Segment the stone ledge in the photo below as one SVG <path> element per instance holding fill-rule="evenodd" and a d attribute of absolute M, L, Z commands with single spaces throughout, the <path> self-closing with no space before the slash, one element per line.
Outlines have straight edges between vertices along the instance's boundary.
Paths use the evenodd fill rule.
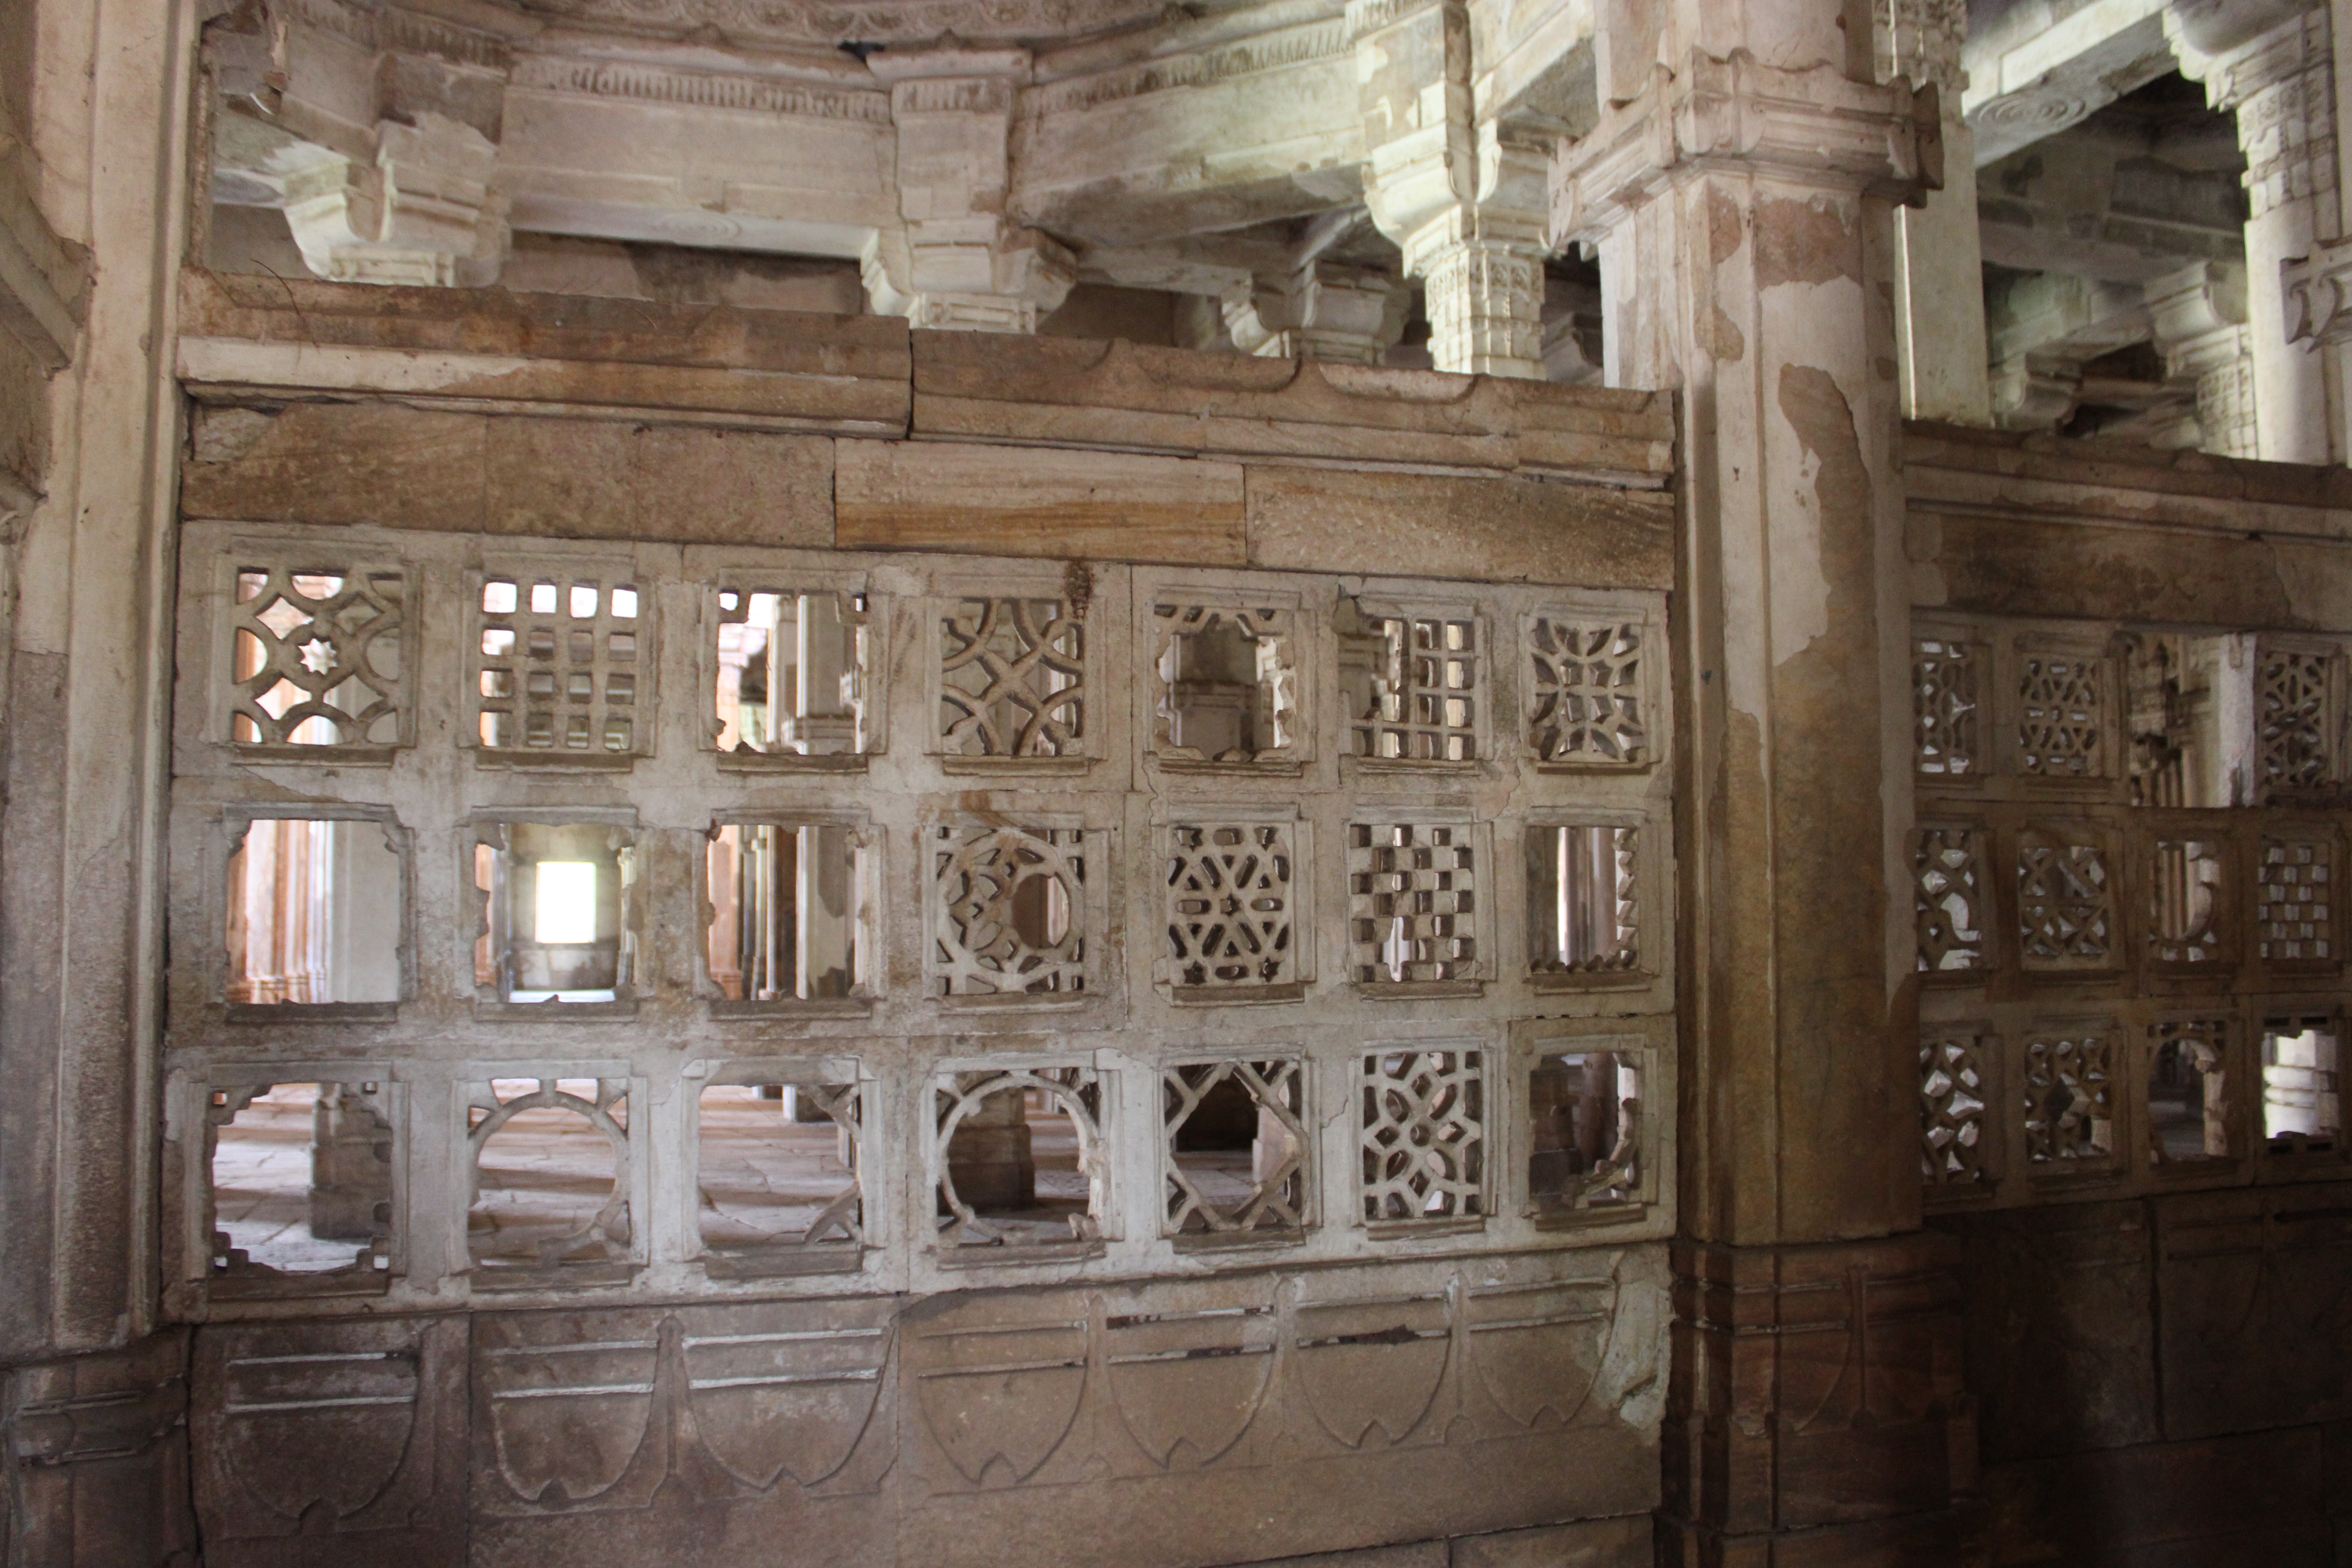
<path fill-rule="evenodd" d="M 1604 482 L 1656 487 L 1672 479 L 1675 424 L 1671 395 L 1552 385 L 1548 383 L 1213 353 L 1087 340 L 1002 338 L 920 331 L 912 335 L 915 437 L 1112 447 L 1183 454 L 1459 471 L 1569 474 Z"/>
<path fill-rule="evenodd" d="M 724 423 L 761 429 L 896 436 L 907 429 L 910 370 L 905 323 L 893 318 L 840 316 L 483 289 L 386 287 L 191 271 L 182 274 L 179 375 L 196 395 L 368 394 L 486 412 L 546 412 Z"/>

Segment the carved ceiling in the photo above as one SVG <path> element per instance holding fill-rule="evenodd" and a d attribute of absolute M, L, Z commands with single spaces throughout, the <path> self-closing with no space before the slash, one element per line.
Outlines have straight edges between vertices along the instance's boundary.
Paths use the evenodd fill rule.
<path fill-rule="evenodd" d="M 738 42 L 834 46 L 852 42 L 901 44 L 930 41 L 948 36 L 971 42 L 1048 41 L 1093 36 L 1150 21 L 1173 9 L 1167 0 L 508 0 L 519 9 L 543 17 L 587 26 L 607 26 L 678 36 L 715 33 Z"/>

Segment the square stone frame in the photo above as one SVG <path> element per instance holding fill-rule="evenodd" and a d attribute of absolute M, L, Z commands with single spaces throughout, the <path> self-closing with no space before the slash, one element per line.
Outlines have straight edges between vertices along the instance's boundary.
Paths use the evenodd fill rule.
<path fill-rule="evenodd" d="M 698 586 L 692 654 L 698 721 L 694 727 L 700 749 L 715 756 L 721 769 L 746 773 L 835 773 L 864 772 L 870 758 L 887 753 L 890 736 L 889 679 L 899 595 L 874 586 L 877 575 L 872 562 L 833 552 L 690 544 L 683 549 L 684 579 Z M 864 681 L 868 743 L 862 752 L 818 756 L 718 751 L 716 709 L 720 591 L 747 592 L 827 592 L 865 596 L 867 601 L 867 658 Z"/>
<path fill-rule="evenodd" d="M 469 633 L 461 643 L 465 663 L 458 684 L 462 720 L 455 742 L 480 769 L 519 769 L 534 773 L 628 772 L 640 759 L 657 756 L 661 731 L 660 701 L 666 580 L 676 568 L 678 546 L 584 542 L 576 545 L 535 538 L 517 541 L 510 551 L 485 540 L 471 549 L 463 578 L 467 595 L 461 612 Z M 634 584 L 638 595 L 635 745 L 625 752 L 607 752 L 594 747 L 583 752 L 486 746 L 478 733 L 483 698 L 477 678 L 484 624 L 483 594 L 486 582 L 509 574 L 516 579 L 520 603 L 534 574 L 570 578 L 595 575 L 603 594 L 625 584 Z"/>
<path fill-rule="evenodd" d="M 1213 791 L 1227 779 L 1299 778 L 1318 761 L 1318 736 L 1345 729 L 1330 725 L 1328 705 L 1336 703 L 1336 647 L 1330 624 L 1337 582 L 1327 574 L 1137 566 L 1132 575 L 1133 724 L 1139 773 L 1164 789 Z M 1154 611 L 1163 601 L 1235 608 L 1265 607 L 1289 611 L 1298 698 L 1297 737 L 1279 759 L 1221 763 L 1160 742 L 1157 707 L 1163 688 L 1157 668 L 1166 633 Z"/>
<path fill-rule="evenodd" d="M 466 1279 L 467 1293 L 477 1298 L 551 1290 L 591 1289 L 635 1282 L 652 1259 L 652 1128 L 659 1114 L 647 1095 L 648 1081 L 624 1060 L 570 1059 L 541 1061 L 509 1059 L 471 1061 L 457 1065 L 447 1081 L 449 1172 L 446 1190 L 450 1198 L 442 1241 L 451 1275 Z M 474 1087 L 501 1079 L 625 1081 L 627 1170 L 617 1173 L 624 1185 L 630 1214 L 630 1240 L 625 1263 L 559 1266 L 552 1271 L 539 1269 L 487 1270 L 476 1265 L 470 1251 L 468 1225 L 477 1175 L 467 1121 Z"/>
<path fill-rule="evenodd" d="M 204 1005 L 235 1032 L 236 1026 L 394 1022 L 401 1005 L 417 994 L 416 875 L 414 830 L 399 822 L 394 807 L 331 800 L 228 803 L 219 808 L 219 836 L 207 835 L 200 912 L 180 908 L 173 912 L 183 921 L 194 913 L 204 981 Z M 395 1001 L 263 1004 L 228 1002 L 226 926 L 229 890 L 227 867 L 255 823 L 267 820 L 367 822 L 377 824 L 398 867 L 400 895 L 394 931 L 400 996 Z"/>
<path fill-rule="evenodd" d="M 1514 1084 L 1524 1084 L 1539 1057 L 1581 1051 L 1611 1050 L 1636 1056 L 1643 1086 L 1638 1136 L 1642 1167 L 1638 1200 L 1622 1206 L 1542 1218 L 1531 1192 L 1527 1163 L 1533 1148 L 1530 1106 L 1524 1089 L 1512 1093 L 1501 1148 L 1507 1173 L 1503 1186 L 1507 1212 L 1528 1219 L 1544 1234 L 1606 1232 L 1615 1240 L 1672 1237 L 1677 1221 L 1679 1050 L 1674 1014 L 1631 1016 L 1547 1017 L 1511 1023 L 1504 1058 Z"/>
<path fill-rule="evenodd" d="M 694 943 L 693 972 L 696 994 L 712 1018 L 866 1018 L 872 1015 L 876 1001 L 887 993 L 888 972 L 887 940 L 877 918 L 888 859 L 887 834 L 865 809 L 780 805 L 771 807 L 737 806 L 713 810 L 703 852 L 695 857 L 691 875 L 695 905 L 702 922 L 700 939 Z M 710 893 L 708 847 L 721 827 L 760 825 L 825 826 L 849 830 L 862 854 L 863 868 L 856 876 L 856 931 L 871 959 L 865 982 L 848 996 L 756 1002 L 726 997 L 710 974 L 709 932 L 716 914 Z"/>
<path fill-rule="evenodd" d="M 165 1310 L 186 1321 L 207 1321 L 214 1300 L 211 1239 L 215 1213 L 206 1132 L 209 1100 L 213 1090 L 300 1082 L 375 1082 L 382 1086 L 393 1144 L 391 1213 L 387 1268 L 364 1272 L 341 1269 L 247 1278 L 232 1293 L 237 1303 L 383 1295 L 408 1270 L 410 1248 L 409 1087 L 385 1060 L 334 1061 L 291 1059 L 280 1062 L 222 1060 L 176 1067 L 167 1073 L 163 1088 L 162 1267 Z"/>

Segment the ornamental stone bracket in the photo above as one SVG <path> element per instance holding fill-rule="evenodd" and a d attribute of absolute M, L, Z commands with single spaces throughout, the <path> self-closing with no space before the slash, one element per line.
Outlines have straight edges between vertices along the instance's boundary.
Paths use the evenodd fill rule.
<path fill-rule="evenodd" d="M 495 184 L 510 52 L 499 38 L 394 9 L 364 11 L 319 0 L 249 1 L 205 25 L 203 57 L 225 106 L 213 123 L 214 195 L 224 204 L 279 208 L 309 270 L 327 280 L 416 286 L 482 286 L 497 282 L 510 245 L 507 199 Z"/>
<path fill-rule="evenodd" d="M 1269 278 L 1259 274 L 1229 289 L 1218 301 L 1226 331 L 1241 352 L 1261 356 L 1378 364 L 1401 336 L 1411 298 L 1393 271 L 1318 259 L 1305 261 L 1290 273 Z"/>
<path fill-rule="evenodd" d="M 1591 134 L 1563 145 L 1552 168 L 1553 243 L 1593 243 L 1684 174 L 1737 168 L 1913 205 L 1943 184 L 1941 98 L 1933 82 L 1917 88 L 1900 77 L 1885 86 L 1853 81 L 1828 65 L 1797 72 L 1764 65 L 1742 50 L 1722 59 L 1695 51 L 1680 73 L 1659 67 L 1643 94 L 1605 112 Z"/>
<path fill-rule="evenodd" d="M 1030 79 L 1031 57 L 1020 49 L 968 50 L 951 43 L 937 50 L 874 56 L 868 68 L 889 85 L 897 140 L 895 183 L 903 231 L 879 234 L 862 258 L 862 272 L 875 311 L 906 317 L 918 328 L 1034 333 L 1040 319 L 1059 306 L 1077 279 L 1077 258 L 1053 237 L 1006 219 L 1012 169 L 1010 141 L 1018 89 Z"/>
<path fill-rule="evenodd" d="M 2234 264 L 2196 263 L 2147 285 L 2146 299 L 2156 346 L 2164 358 L 2168 381 L 2194 388 L 2198 447 L 2218 455 L 2252 458 L 2256 448 L 2252 368 L 2244 268 Z"/>
<path fill-rule="evenodd" d="M 2352 237 L 2325 242 L 2306 257 L 2287 260 L 2282 267 L 2282 284 L 2287 304 L 2288 341 L 2310 345 L 2352 342 Z"/>

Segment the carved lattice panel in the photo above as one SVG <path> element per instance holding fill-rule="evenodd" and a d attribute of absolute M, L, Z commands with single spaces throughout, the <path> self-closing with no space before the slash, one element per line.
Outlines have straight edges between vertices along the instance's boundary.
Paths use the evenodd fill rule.
<path fill-rule="evenodd" d="M 1085 632 L 1083 620 L 1062 600 L 1019 597 L 988 597 L 956 600 L 940 618 L 939 751 L 951 756 L 998 758 L 1063 758 L 1082 755 L 1086 737 Z"/>
<path fill-rule="evenodd" d="M 2037 1033 L 2024 1046 L 2022 1112 L 2028 1158 L 2039 1165 L 2095 1165 L 2111 1163 L 2116 1148 L 2112 1042 L 2102 1030 Z"/>
<path fill-rule="evenodd" d="M 2018 911 L 2023 963 L 2027 968 L 2042 970 L 2090 970 L 2110 968 L 2116 949 L 2114 890 L 2105 846 L 2091 834 L 2031 827 L 2020 831 L 2017 845 Z"/>
<path fill-rule="evenodd" d="M 1467 763 L 1477 759 L 1476 713 L 1485 695 L 1477 621 L 1467 615 L 1404 612 L 1361 616 L 1360 630 L 1341 630 L 1341 688 L 1348 705 L 1349 748 L 1355 756 L 1378 761 L 1424 763 Z"/>
<path fill-rule="evenodd" d="M 1455 1220 L 1486 1214 L 1483 1053 L 1475 1050 L 1423 1049 L 1370 1054 L 1362 1058 L 1360 1133 L 1362 1215 L 1368 1223 Z"/>
<path fill-rule="evenodd" d="M 641 754 L 650 750 L 651 604 L 635 584 L 551 572 L 489 575 L 482 582 L 474 659 L 478 739 L 483 749 L 509 755 L 583 759 Z"/>
<path fill-rule="evenodd" d="M 404 566 L 360 563 L 330 570 L 299 570 L 282 563 L 238 571 L 229 618 L 232 635 L 231 740 L 241 744 L 336 749 L 397 745 L 409 741 L 413 710 L 408 651 L 415 580 Z"/>
<path fill-rule="evenodd" d="M 1644 627 L 1641 622 L 1613 617 L 1577 617 L 1556 612 L 1533 616 L 1527 628 L 1530 666 L 1528 738 L 1540 763 L 1600 766 L 1637 766 L 1652 760 L 1643 690 Z"/>
<path fill-rule="evenodd" d="M 1979 828 L 1946 826 L 1923 827 L 1915 834 L 1914 868 L 1917 970 L 1926 973 L 1947 973 L 1979 971 L 1989 965 L 1983 859 L 1987 836 Z"/>
<path fill-rule="evenodd" d="M 2255 696 L 2260 767 L 2265 795 L 2294 795 L 2325 789 L 2336 774 L 2336 716 L 2331 690 L 2336 658 L 2326 650 L 2278 646 L 2266 641 L 2262 645 Z"/>
<path fill-rule="evenodd" d="M 1162 1074 L 1161 1119 L 1166 1157 L 1162 1230 L 1168 1235 L 1299 1231 L 1305 1226 L 1307 1137 L 1302 1117 L 1302 1066 L 1296 1058 L 1226 1060 L 1166 1068 Z M 1255 1127 L 1246 1149 L 1228 1153 L 1240 1140 L 1203 1125 L 1237 1109 L 1251 1118 Z"/>
<path fill-rule="evenodd" d="M 2105 738 L 2109 661 L 2101 656 L 2029 650 L 2019 653 L 2018 768 L 2027 776 L 2053 780 L 2094 780 L 2106 774 L 2109 745 Z"/>
<path fill-rule="evenodd" d="M 1979 1037 L 1972 1034 L 1932 1034 L 1923 1040 L 1919 1051 L 1923 1181 L 1932 1187 L 1983 1183 L 1987 1178 L 1986 1078 Z"/>
<path fill-rule="evenodd" d="M 1982 658 L 1978 646 L 1942 637 L 1914 638 L 1912 668 L 1915 713 L 1915 769 L 1920 775 L 1950 781 L 1980 776 L 1984 770 L 1979 732 Z"/>
<path fill-rule="evenodd" d="M 1166 829 L 1166 867 L 1161 887 L 1169 962 L 1173 984 L 1183 990 L 1264 994 L 1271 987 L 1295 988 L 1302 983 L 1300 944 L 1297 937 L 1297 824 L 1287 822 L 1177 824 Z"/>
<path fill-rule="evenodd" d="M 213 1296 L 381 1289 L 394 1263 L 398 1210 L 394 1173 L 398 1137 L 392 1084 L 380 1080 L 215 1085 L 204 1096 L 204 1179 Z"/>
<path fill-rule="evenodd" d="M 1087 832 L 1079 827 L 1028 827 L 965 821 L 935 826 L 929 834 L 932 963 L 939 995 L 962 997 L 1067 997 L 1087 989 Z"/>
<path fill-rule="evenodd" d="M 1476 937 L 1477 865 L 1467 825 L 1357 824 L 1350 826 L 1348 856 L 1350 979 L 1365 984 L 1466 983 L 1485 978 L 1485 965 Z"/>
<path fill-rule="evenodd" d="M 2214 839 L 2161 837 L 2153 843 L 2149 864 L 2147 955 L 2152 962 L 2166 966 L 2209 965 L 2224 958 L 2224 843 Z"/>
<path fill-rule="evenodd" d="M 2261 844 L 2256 914 L 2257 934 L 2262 959 L 2274 964 L 2327 964 L 2336 961 L 2334 933 L 2333 889 L 2336 880 L 2335 842 L 2323 837 L 2264 837 Z"/>
<path fill-rule="evenodd" d="M 1296 764 L 1307 752 L 1300 694 L 1301 647 L 1295 609 L 1163 600 L 1153 605 L 1151 617 L 1152 745 L 1166 763 L 1234 767 Z"/>

